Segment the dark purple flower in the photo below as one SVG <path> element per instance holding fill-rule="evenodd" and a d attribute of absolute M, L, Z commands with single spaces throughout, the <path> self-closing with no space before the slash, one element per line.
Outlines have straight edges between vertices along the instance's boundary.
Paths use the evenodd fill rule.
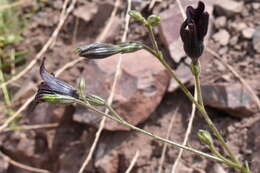
<path fill-rule="evenodd" d="M 40 69 L 40 74 L 43 81 L 39 86 L 38 89 L 38 91 L 35 97 L 35 101 L 38 102 L 46 101 L 54 103 L 70 103 L 71 101 L 70 97 L 71 98 L 77 98 L 79 97 L 75 88 L 74 88 L 68 84 L 54 77 L 55 76 L 47 72 L 44 65 L 45 59 L 44 57 Z"/>
<path fill-rule="evenodd" d="M 208 27 L 209 15 L 208 13 L 203 10 L 205 10 L 205 6 L 203 2 L 199 1 L 198 6 L 195 10 L 192 6 L 187 6 L 186 12 L 187 18 L 183 23 L 180 30 L 180 34 L 184 45 L 184 49 L 187 55 L 188 56 L 192 58 L 194 60 L 196 60 L 202 55 L 204 47 L 203 42 L 204 38 L 207 33 Z"/>

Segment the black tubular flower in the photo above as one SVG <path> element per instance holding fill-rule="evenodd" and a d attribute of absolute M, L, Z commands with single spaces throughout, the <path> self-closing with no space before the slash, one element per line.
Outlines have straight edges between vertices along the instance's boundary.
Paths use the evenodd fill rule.
<path fill-rule="evenodd" d="M 40 69 L 40 74 L 43 81 L 39 86 L 38 89 L 38 91 L 35 97 L 35 102 L 39 103 L 40 102 L 62 103 L 69 103 L 73 102 L 73 98 L 77 98 L 79 97 L 75 88 L 74 88 L 68 84 L 56 78 L 51 74 L 47 72 L 44 65 L 45 59 L 44 57 Z"/>
<path fill-rule="evenodd" d="M 143 48 L 143 44 L 136 42 L 127 42 L 116 45 L 105 43 L 93 43 L 88 45 L 84 45 L 77 48 L 76 47 L 76 52 L 81 56 L 85 57 L 89 59 L 101 59 L 106 58 L 113 55 L 120 53 L 128 53 L 137 51 Z"/>
<path fill-rule="evenodd" d="M 180 30 L 180 34 L 184 45 L 184 49 L 187 55 L 187 56 L 191 57 L 195 61 L 202 55 L 204 47 L 203 42 L 204 38 L 207 33 L 208 28 L 209 14 L 206 12 L 204 12 L 205 8 L 205 6 L 203 2 L 199 1 L 198 6 L 195 10 L 193 7 L 189 6 L 187 7 L 186 12 L 187 18 L 183 23 Z"/>

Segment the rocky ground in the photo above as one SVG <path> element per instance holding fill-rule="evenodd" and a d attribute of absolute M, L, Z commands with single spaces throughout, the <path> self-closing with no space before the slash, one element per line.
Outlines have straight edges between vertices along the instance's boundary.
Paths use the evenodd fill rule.
<path fill-rule="evenodd" d="M 242 76 L 259 97 L 260 89 L 260 2 L 252 0 L 206 0 L 206 9 L 211 15 L 210 30 L 207 40 L 207 47 L 201 59 L 202 69 L 202 89 L 204 100 L 211 117 L 240 160 L 248 160 L 253 172 L 260 173 L 260 115 L 254 100 L 252 96 L 232 73 L 221 62 L 227 63 Z M 8 131 L 0 134 L 0 141 L 1 151 L 14 160 L 33 167 L 45 169 L 55 173 L 77 173 L 88 153 L 95 137 L 101 116 L 74 105 L 68 106 L 50 105 L 42 102 L 33 112 L 24 111 L 18 125 L 28 125 L 57 123 L 57 127 L 32 130 L 22 130 Z M 191 104 L 182 93 L 177 86 L 157 60 L 144 51 L 123 55 L 122 73 L 116 89 L 113 107 L 129 122 L 165 138 L 170 122 L 173 116 L 173 127 L 169 138 L 181 144 L 187 127 L 191 109 Z M 89 173 L 110 173 L 125 172 L 136 152 L 141 151 L 139 156 L 132 172 L 142 173 L 151 172 L 157 172 L 164 144 L 151 138 L 132 131 L 108 119 L 91 162 L 87 166 L 84 172 Z M 109 18 L 114 6 L 114 2 L 109 0 L 97 1 L 90 1 L 78 0 L 76 7 L 65 23 L 54 46 L 45 53 L 48 72 L 52 72 L 78 57 L 73 51 L 79 45 L 91 43 L 96 41 Z M 183 20 L 181 13 L 175 1 L 162 1 L 149 8 L 150 2 L 142 0 L 133 0 L 132 8 L 141 11 L 143 15 L 148 16 L 153 13 L 161 15 L 161 25 L 155 29 L 156 36 L 165 56 L 180 78 L 193 91 L 193 86 L 192 76 L 187 65 L 190 61 L 184 54 L 179 36 L 179 27 Z M 78 78 L 82 76 L 86 79 L 87 87 L 86 92 L 98 95 L 104 98 L 108 98 L 112 84 L 118 56 L 114 56 L 108 59 L 92 61 L 84 60 L 63 73 L 60 78 L 75 86 Z M 58 0 L 43 2 L 31 20 L 28 27 L 23 33 L 25 40 L 18 47 L 29 51 L 27 63 L 31 61 L 46 42 L 58 23 L 63 1 Z M 223 165 L 202 158 L 185 151 L 178 167 L 178 173 L 231 173 L 236 172 Z M 14 92 L 13 101 L 15 110 L 35 92 L 31 87 L 41 80 L 38 73 L 39 63 L 21 79 L 9 86 Z M 106 42 L 119 43 L 124 29 L 124 16 L 127 5 L 124 1 L 115 16 L 113 26 L 107 33 Z M 193 129 L 188 144 L 207 153 L 208 149 L 198 142 L 197 133 L 199 129 L 209 129 L 198 114 L 194 121 Z M 145 29 L 137 22 L 130 20 L 128 40 L 137 40 L 150 44 Z M 171 172 L 171 168 L 178 154 L 178 148 L 168 147 L 166 151 L 163 167 L 163 172 Z M 22 169 L 0 158 L 0 173 L 29 173 L 30 171 Z M 209 49 L 218 53 L 223 61 L 220 61 L 211 54 Z M 190 4 L 196 5 L 197 1 L 189 1 L 182 1 L 184 7 Z M 1 123 L 6 115 L 1 112 Z"/>

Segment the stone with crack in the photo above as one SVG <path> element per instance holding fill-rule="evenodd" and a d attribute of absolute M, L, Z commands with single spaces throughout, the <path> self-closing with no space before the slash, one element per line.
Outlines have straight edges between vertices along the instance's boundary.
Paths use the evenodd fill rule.
<path fill-rule="evenodd" d="M 122 55 L 115 55 L 102 60 L 90 61 L 88 65 L 85 68 L 82 74 L 86 81 L 86 92 L 89 94 L 95 94 L 106 100 L 111 92 L 112 86 L 119 56 L 122 56 L 122 68 L 120 73 L 120 77 L 116 86 L 115 93 L 112 105 L 121 116 L 130 123 L 134 125 L 140 124 L 146 120 L 159 104 L 167 88 L 170 79 L 168 74 L 156 58 L 146 51 L 142 50 L 136 52 Z M 78 106 L 74 115 L 74 120 L 80 122 L 90 124 L 96 126 L 98 121 L 101 119 L 101 115 L 97 114 Z M 110 130 L 127 130 L 127 128 L 109 119 L 105 125 L 105 129 Z M 104 108 L 99 107 L 100 110 L 104 111 Z"/>

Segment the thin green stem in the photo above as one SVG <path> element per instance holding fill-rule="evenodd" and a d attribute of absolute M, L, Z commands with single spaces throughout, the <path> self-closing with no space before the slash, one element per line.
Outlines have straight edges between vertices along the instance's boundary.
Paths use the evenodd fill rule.
<path fill-rule="evenodd" d="M 200 73 L 201 67 L 200 69 L 200 64 L 199 59 L 194 65 L 193 63 L 193 68 L 195 68 L 197 72 L 193 72 L 193 73 L 195 80 L 195 84 L 198 95 L 198 103 L 204 108 L 205 108 L 203 103 L 203 99 L 201 90 L 200 81 Z"/>
<path fill-rule="evenodd" d="M 227 159 L 217 151 L 215 147 L 212 145 L 210 146 L 209 147 L 209 148 L 213 154 L 222 159 L 225 163 L 225 164 L 235 168 L 241 169 L 241 165 L 237 163 L 232 162 L 231 160 Z"/>
<path fill-rule="evenodd" d="M 122 122 L 125 121 L 122 117 L 118 114 L 117 113 L 110 105 L 106 104 L 106 108 L 112 113 L 113 116 L 114 114 L 115 118 L 116 118 Z"/>
<path fill-rule="evenodd" d="M 157 42 L 154 35 L 153 29 L 151 25 L 147 24 L 148 25 L 145 25 L 148 30 L 149 36 L 151 40 L 153 45 L 153 49 L 156 50 L 157 54 L 158 53 L 160 52 L 158 47 Z"/>
<path fill-rule="evenodd" d="M 111 115 L 103 112 L 88 104 L 80 100 L 76 99 L 75 98 L 75 102 L 91 110 L 104 116 L 130 128 L 131 129 L 137 131 L 141 133 L 149 136 L 160 141 L 164 142 L 176 147 L 181 148 L 185 150 L 189 151 L 201 156 L 208 158 L 208 159 L 224 163 L 225 162 L 221 159 L 217 157 L 203 152 L 192 148 L 187 146 L 182 145 L 169 140 L 161 137 L 149 132 L 139 128 L 125 121 L 126 120 L 115 118 L 117 117 L 121 117 L 112 109 L 114 108 L 110 107 L 111 113 L 116 114 L 113 116 Z"/>
<path fill-rule="evenodd" d="M 199 79 L 199 74 L 198 72 L 198 76 L 194 77 L 196 78 L 196 85 L 198 86 L 199 102 L 196 101 L 190 92 L 181 81 L 180 81 L 175 73 L 165 60 L 158 47 L 154 35 L 152 27 L 152 26 L 147 25 L 149 26 L 146 26 L 148 30 L 150 38 L 152 42 L 155 52 L 154 54 L 154 51 L 147 50 L 150 52 L 163 64 L 166 69 L 170 74 L 176 81 L 179 85 L 181 89 L 190 100 L 193 104 L 194 103 L 197 108 L 207 123 L 210 128 L 221 144 L 224 149 L 228 154 L 232 160 L 240 165 L 242 165 L 236 158 L 231 151 L 226 143 L 224 139 L 218 130 L 209 117 L 203 105 L 203 102 L 201 94 L 201 89 Z"/>
<path fill-rule="evenodd" d="M 200 81 L 200 73 L 198 72 L 199 73 L 194 73 L 195 77 L 195 83 L 198 95 L 198 99 L 200 106 L 203 109 L 201 113 L 203 117 L 206 121 L 211 129 L 212 130 L 219 141 L 224 149 L 230 157 L 235 163 L 240 163 L 237 159 L 233 154 L 226 143 L 224 139 L 212 121 L 206 111 L 204 106 L 203 101 L 201 90 Z M 200 70 L 199 62 L 195 63 L 197 64 L 193 64 L 193 66 L 197 66 L 199 72 Z"/>
<path fill-rule="evenodd" d="M 2 91 L 4 96 L 5 103 L 8 107 L 9 106 L 11 105 L 11 101 L 9 95 L 8 90 L 6 86 L 7 85 L 3 85 L 2 87 Z M 5 82 L 4 75 L 2 69 L 2 62 L 0 59 L 0 83 L 4 83 Z"/>

